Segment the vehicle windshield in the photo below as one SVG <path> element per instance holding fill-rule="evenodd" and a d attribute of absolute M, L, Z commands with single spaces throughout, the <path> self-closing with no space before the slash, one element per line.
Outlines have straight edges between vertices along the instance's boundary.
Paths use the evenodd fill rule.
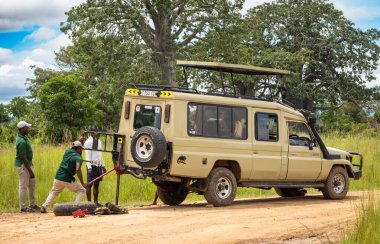
<path fill-rule="evenodd" d="M 161 123 L 161 116 L 162 110 L 160 106 L 144 105 L 136 105 L 135 109 L 134 122 L 134 129 L 138 129 L 145 126 L 152 126 L 157 128 L 160 129 Z"/>

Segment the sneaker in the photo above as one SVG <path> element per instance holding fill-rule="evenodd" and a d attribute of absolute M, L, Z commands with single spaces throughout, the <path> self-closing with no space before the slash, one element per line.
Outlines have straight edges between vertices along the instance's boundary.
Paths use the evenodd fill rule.
<path fill-rule="evenodd" d="M 24 208 L 20 209 L 20 212 L 23 213 L 32 213 L 35 211 L 33 209 L 29 208 Z"/>
<path fill-rule="evenodd" d="M 47 209 L 43 206 L 41 206 L 40 211 L 42 213 L 47 213 Z"/>
<path fill-rule="evenodd" d="M 31 207 L 30 208 L 34 210 L 40 210 L 40 207 L 38 205 L 34 204 L 29 206 Z"/>

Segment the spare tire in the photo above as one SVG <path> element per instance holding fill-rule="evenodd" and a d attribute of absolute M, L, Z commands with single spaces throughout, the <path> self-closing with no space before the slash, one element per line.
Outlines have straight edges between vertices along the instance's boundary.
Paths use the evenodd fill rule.
<path fill-rule="evenodd" d="M 56 203 L 53 208 L 53 211 L 56 216 L 68 216 L 72 215 L 73 212 L 79 209 L 83 210 L 86 209 L 89 211 L 86 213 L 94 213 L 94 212 L 97 207 L 95 203 L 91 202 L 82 202 L 78 203 L 70 202 L 66 202 L 64 203 Z"/>
<path fill-rule="evenodd" d="M 156 167 L 162 163 L 166 156 L 167 150 L 167 145 L 165 137 L 161 131 L 157 127 L 146 126 L 137 130 L 132 138 L 131 145 L 131 153 L 132 157 L 137 164 L 142 167 L 147 168 L 152 168 Z"/>

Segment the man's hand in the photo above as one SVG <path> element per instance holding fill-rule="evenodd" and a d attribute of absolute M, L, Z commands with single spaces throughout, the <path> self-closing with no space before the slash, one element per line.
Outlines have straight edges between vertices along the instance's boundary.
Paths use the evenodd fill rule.
<path fill-rule="evenodd" d="M 29 172 L 30 176 L 31 179 L 35 178 L 34 172 L 32 171 Z"/>
<path fill-rule="evenodd" d="M 106 173 L 107 171 L 105 167 L 103 167 L 103 173 Z"/>
<path fill-rule="evenodd" d="M 81 135 L 79 139 L 78 139 L 82 144 L 83 146 L 84 144 L 84 143 L 87 139 L 88 138 L 84 135 Z"/>
<path fill-rule="evenodd" d="M 87 183 L 83 183 L 82 186 L 85 188 L 87 188 L 88 184 Z"/>

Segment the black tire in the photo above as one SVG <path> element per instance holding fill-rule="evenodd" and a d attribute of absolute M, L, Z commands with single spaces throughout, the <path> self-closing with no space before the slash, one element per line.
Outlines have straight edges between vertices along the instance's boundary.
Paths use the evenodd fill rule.
<path fill-rule="evenodd" d="M 53 211 L 56 216 L 71 216 L 73 212 L 79 209 L 83 209 L 82 210 L 86 209 L 89 211 L 86 213 L 93 213 L 97 207 L 94 202 L 84 202 L 78 203 L 70 202 L 66 202 L 64 203 L 56 203 L 53 208 Z"/>
<path fill-rule="evenodd" d="M 178 205 L 182 203 L 186 198 L 188 194 L 189 191 L 182 184 L 173 182 L 164 182 L 162 183 L 157 185 L 157 194 L 159 198 L 164 204 L 172 206 Z"/>
<path fill-rule="evenodd" d="M 155 127 L 146 126 L 137 130 L 132 138 L 131 145 L 131 153 L 134 160 L 139 166 L 146 168 L 153 168 L 158 166 L 162 163 L 166 156 L 167 149 L 167 145 L 165 137 L 161 131 Z"/>
<path fill-rule="evenodd" d="M 274 188 L 277 194 L 282 197 L 298 197 L 305 196 L 307 192 L 307 191 L 302 188 L 278 188 L 276 187 Z"/>
<path fill-rule="evenodd" d="M 344 168 L 339 166 L 334 166 L 336 167 L 333 167 L 328 176 L 327 180 L 326 180 L 324 188 L 322 188 L 322 192 L 325 199 L 332 200 L 337 200 L 345 198 L 349 188 L 349 180 L 347 172 Z"/>
<path fill-rule="evenodd" d="M 216 207 L 225 206 L 230 205 L 234 199 L 236 195 L 237 189 L 237 184 L 235 176 L 229 169 L 221 167 L 217 167 L 212 170 L 209 175 L 207 179 L 207 187 L 204 196 L 208 203 Z"/>

